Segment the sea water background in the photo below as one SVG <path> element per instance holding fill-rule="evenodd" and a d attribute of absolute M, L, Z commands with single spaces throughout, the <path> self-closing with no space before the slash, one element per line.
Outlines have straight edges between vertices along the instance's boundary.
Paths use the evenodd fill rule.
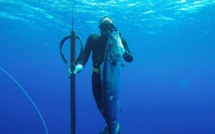
<path fill-rule="evenodd" d="M 74 28 L 85 44 L 88 35 L 92 33 L 98 33 L 98 21 L 104 15 L 108 15 L 112 17 L 116 25 L 127 41 L 134 56 L 134 60 L 131 64 L 126 62 L 126 67 L 122 69 L 122 83 L 121 106 L 122 112 L 120 116 L 121 129 L 123 134 L 215 134 L 215 128 L 215 27 L 215 0 L 149 0 L 145 1 L 129 0 L 77 0 L 73 2 L 68 0 L 43 0 L 38 1 L 30 0 L 0 0 L 0 66 L 10 73 L 23 87 L 33 99 L 43 116 L 50 134 L 70 134 L 70 112 L 69 79 L 67 73 L 68 66 L 63 63 L 59 53 L 59 43 L 63 37 L 69 35 L 71 31 L 72 15 L 72 8 L 74 5 Z M 45 134 L 44 128 L 38 114 L 31 103 L 17 85 L 6 75 L 0 69 L 0 134 Z M 96 107 L 91 90 L 91 83 L 92 63 L 90 58 L 83 71 L 76 76 L 77 82 L 77 134 L 89 133 L 96 134 L 104 127 L 105 123 Z M 69 43 L 67 41 L 63 50 L 66 56 L 69 57 Z"/>

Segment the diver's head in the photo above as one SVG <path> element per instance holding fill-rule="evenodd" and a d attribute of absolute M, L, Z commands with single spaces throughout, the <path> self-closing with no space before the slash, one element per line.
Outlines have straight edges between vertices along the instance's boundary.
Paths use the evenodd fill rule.
<path fill-rule="evenodd" d="M 105 16 L 101 18 L 99 22 L 99 26 L 98 27 L 100 28 L 100 32 L 102 36 L 108 36 L 108 31 L 110 31 L 111 33 L 112 29 L 116 28 L 115 27 L 111 18 L 107 16 Z"/>

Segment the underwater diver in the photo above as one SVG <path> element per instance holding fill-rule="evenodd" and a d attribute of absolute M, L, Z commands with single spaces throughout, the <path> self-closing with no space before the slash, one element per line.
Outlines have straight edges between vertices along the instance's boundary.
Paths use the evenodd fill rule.
<path fill-rule="evenodd" d="M 93 34 L 89 35 L 85 46 L 84 51 L 79 62 L 75 67 L 74 73 L 73 71 L 72 73 L 70 67 L 68 71 L 70 76 L 73 72 L 73 74 L 78 74 L 83 68 L 87 62 L 89 57 L 92 51 L 93 70 L 92 77 L 92 90 L 97 106 L 100 111 L 106 122 L 107 124 L 107 120 L 102 110 L 102 83 L 101 81 L 99 68 L 100 66 L 104 61 L 106 45 L 108 40 L 108 32 L 112 33 L 112 31 L 117 28 L 115 27 L 113 21 L 110 17 L 106 16 L 105 16 L 100 19 L 99 24 L 100 34 Z M 122 44 L 121 46 L 124 51 L 122 56 L 126 62 L 131 62 L 133 61 L 133 57 L 130 50 L 129 49 L 126 40 L 122 37 L 120 32 L 120 36 Z M 99 133 L 102 134 L 109 134 L 107 126 L 105 126 L 105 128 Z M 118 130 L 117 130 L 116 134 L 120 134 L 120 126 L 118 122 L 117 121 L 117 126 Z"/>

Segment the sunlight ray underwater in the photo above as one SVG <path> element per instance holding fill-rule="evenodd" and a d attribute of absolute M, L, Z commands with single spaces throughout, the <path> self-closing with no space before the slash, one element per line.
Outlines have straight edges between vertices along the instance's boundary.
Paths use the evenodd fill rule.
<path fill-rule="evenodd" d="M 1 70 L 9 77 L 15 82 L 26 96 L 32 104 L 36 110 L 39 115 L 42 122 L 45 130 L 46 132 L 46 134 L 48 134 L 48 130 L 46 126 L 46 124 L 41 113 L 38 108 L 34 102 L 28 94 L 24 89 L 18 82 L 15 78 L 14 78 L 5 70 L 1 67 L 0 66 L 0 70 Z"/>

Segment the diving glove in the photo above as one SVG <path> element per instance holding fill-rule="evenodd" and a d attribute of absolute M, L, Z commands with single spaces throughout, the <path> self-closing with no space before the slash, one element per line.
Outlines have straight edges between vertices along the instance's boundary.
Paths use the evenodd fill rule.
<path fill-rule="evenodd" d="M 75 70 L 74 70 L 73 74 L 77 74 L 83 69 L 83 65 L 79 64 L 75 66 Z"/>
<path fill-rule="evenodd" d="M 83 65 L 79 64 L 75 66 L 75 68 L 74 72 L 72 72 L 70 67 L 68 70 L 69 76 L 71 76 L 71 74 L 77 74 L 83 69 Z"/>

